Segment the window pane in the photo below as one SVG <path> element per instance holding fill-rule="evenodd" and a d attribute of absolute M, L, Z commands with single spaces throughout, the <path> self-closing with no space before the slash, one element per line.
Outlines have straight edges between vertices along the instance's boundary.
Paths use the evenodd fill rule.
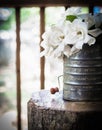
<path fill-rule="evenodd" d="M 13 127 L 11 123 L 14 121 L 16 121 L 16 102 L 16 73 L 15 69 L 16 65 L 15 58 L 16 54 L 15 53 L 16 47 L 15 30 L 15 10 L 12 8 L 0 8 L 0 124 L 0 128 L 5 129 L 11 129 L 9 128 Z M 1 122 L 5 122 L 5 124 L 3 123 Z"/>
<path fill-rule="evenodd" d="M 21 8 L 21 29 L 20 33 L 21 41 L 21 51 L 20 55 L 21 59 L 21 86 L 22 102 L 21 107 L 22 105 L 22 114 L 24 117 L 24 122 L 27 117 L 27 103 L 31 96 L 34 91 L 38 91 L 40 88 L 40 65 L 39 60 L 40 62 L 40 55 L 39 57 L 40 51 L 39 43 L 40 41 L 40 36 L 39 38 L 40 31 L 39 33 L 40 27 L 40 16 L 39 14 L 40 8 L 34 7 L 32 8 Z M 21 124 L 26 128 L 27 122 L 26 120 L 26 125 L 25 124 Z"/>
<path fill-rule="evenodd" d="M 50 89 L 51 87 L 55 87 L 59 85 L 58 82 L 58 78 L 61 74 L 62 76 L 63 68 L 63 64 L 62 62 L 58 60 L 54 60 L 54 59 L 52 60 L 48 58 L 47 58 L 45 62 L 45 80 L 46 78 L 45 83 L 45 89 Z M 59 20 L 61 13 L 63 13 L 65 9 L 64 7 L 47 7 L 45 11 L 46 21 L 45 19 L 46 23 L 46 30 L 53 24 L 54 24 Z"/>

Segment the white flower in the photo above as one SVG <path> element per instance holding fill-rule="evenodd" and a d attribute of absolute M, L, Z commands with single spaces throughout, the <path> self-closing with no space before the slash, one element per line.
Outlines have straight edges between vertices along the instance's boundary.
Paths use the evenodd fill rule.
<path fill-rule="evenodd" d="M 95 38 L 92 37 L 88 35 L 87 23 L 81 21 L 81 20 L 76 19 L 68 26 L 70 27 L 68 27 L 70 31 L 66 36 L 64 40 L 66 45 L 72 45 L 72 47 L 68 55 L 66 56 L 73 54 L 73 53 L 78 51 L 78 50 L 82 49 L 83 44 L 88 43 L 90 45 L 95 43 Z"/>
<path fill-rule="evenodd" d="M 44 40 L 43 41 L 41 44 L 41 46 L 45 48 L 44 52 L 41 54 L 42 56 L 45 55 L 46 52 L 46 56 L 52 56 L 59 57 L 61 54 L 64 48 L 64 43 L 63 42 L 65 35 L 63 30 L 64 29 L 57 26 L 53 25 L 54 26 L 51 26 L 50 30 L 44 33 L 42 37 L 43 37 Z"/>
<path fill-rule="evenodd" d="M 75 19 L 70 25 L 68 28 L 69 28 L 70 32 L 66 35 L 66 39 L 65 39 L 67 44 L 72 45 L 77 45 L 77 46 L 80 50 L 82 48 L 82 44 L 85 43 L 87 43 L 88 39 L 87 24 L 81 21 L 82 20 Z"/>
<path fill-rule="evenodd" d="M 101 34 L 102 34 L 102 30 L 98 28 L 94 28 L 93 30 L 93 27 L 98 27 L 102 25 L 102 15 L 97 15 L 94 17 L 93 15 L 89 14 L 80 14 L 80 9 L 82 8 L 78 8 L 72 7 L 73 8 L 68 8 L 65 12 L 61 18 L 56 24 L 51 26 L 50 30 L 46 31 L 42 36 L 43 40 L 41 43 L 41 45 L 44 49 L 45 50 L 41 52 L 41 56 L 48 56 L 56 58 L 61 58 L 65 55 L 68 57 L 82 49 L 83 45 L 83 44 L 87 44 L 90 46 L 93 44 L 95 44 L 96 40 L 95 38 Z M 99 18 L 101 18 L 101 22 L 99 22 Z"/>

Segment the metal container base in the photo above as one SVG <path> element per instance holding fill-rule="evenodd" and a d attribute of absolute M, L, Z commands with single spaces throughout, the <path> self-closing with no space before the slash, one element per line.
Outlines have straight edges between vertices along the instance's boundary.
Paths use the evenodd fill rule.
<path fill-rule="evenodd" d="M 85 92 L 81 91 L 68 91 L 64 90 L 63 93 L 63 98 L 64 100 L 75 101 L 102 101 L 102 91 L 93 91 L 89 92 L 91 91 L 85 91 L 87 92 L 83 91 Z"/>

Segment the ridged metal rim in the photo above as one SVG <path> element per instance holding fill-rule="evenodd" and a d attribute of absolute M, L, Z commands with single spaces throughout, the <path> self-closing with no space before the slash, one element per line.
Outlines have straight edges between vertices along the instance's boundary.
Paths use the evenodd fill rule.
<path fill-rule="evenodd" d="M 64 66 L 67 67 L 80 68 L 78 67 L 83 68 L 90 68 L 88 67 L 92 68 L 96 68 L 94 67 L 98 68 L 96 67 L 102 67 L 102 64 L 90 66 L 88 65 L 71 65 L 68 64 Z"/>
<path fill-rule="evenodd" d="M 78 82 L 74 83 L 76 82 L 71 82 L 67 81 L 69 82 L 65 82 L 63 83 L 68 85 L 69 83 L 69 85 L 80 86 L 87 86 L 91 85 L 94 86 L 98 85 L 102 85 L 102 82 L 93 83 L 95 82 L 92 83 L 92 82 L 83 83 L 85 82 L 81 83 L 80 81 L 80 83 Z"/>
<path fill-rule="evenodd" d="M 85 61 L 89 61 L 100 60 L 98 61 L 102 60 L 102 58 L 100 57 L 90 58 L 86 58 L 82 59 L 84 58 L 80 58 L 74 57 L 75 58 L 71 57 L 71 60 L 77 61 L 75 60 L 80 61 L 78 60 Z"/>
<path fill-rule="evenodd" d="M 73 72 L 75 73 L 69 72 L 65 72 L 63 73 L 70 75 L 68 74 L 73 75 L 79 76 L 83 75 L 81 76 L 88 75 L 93 75 L 93 74 L 101 76 L 102 74 L 102 72 L 92 73 L 80 73 L 76 72 L 78 73 Z"/>

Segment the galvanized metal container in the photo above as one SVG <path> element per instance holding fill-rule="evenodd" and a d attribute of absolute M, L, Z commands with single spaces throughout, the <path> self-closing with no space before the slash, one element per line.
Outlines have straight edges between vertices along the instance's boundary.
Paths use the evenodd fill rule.
<path fill-rule="evenodd" d="M 68 100 L 79 101 L 88 100 L 86 101 L 91 101 L 102 100 L 102 36 L 99 36 L 95 44 L 90 46 L 88 44 L 84 44 L 82 50 L 77 53 L 74 54 L 68 58 L 66 57 L 64 57 L 64 63 L 63 86 L 63 99 Z"/>

